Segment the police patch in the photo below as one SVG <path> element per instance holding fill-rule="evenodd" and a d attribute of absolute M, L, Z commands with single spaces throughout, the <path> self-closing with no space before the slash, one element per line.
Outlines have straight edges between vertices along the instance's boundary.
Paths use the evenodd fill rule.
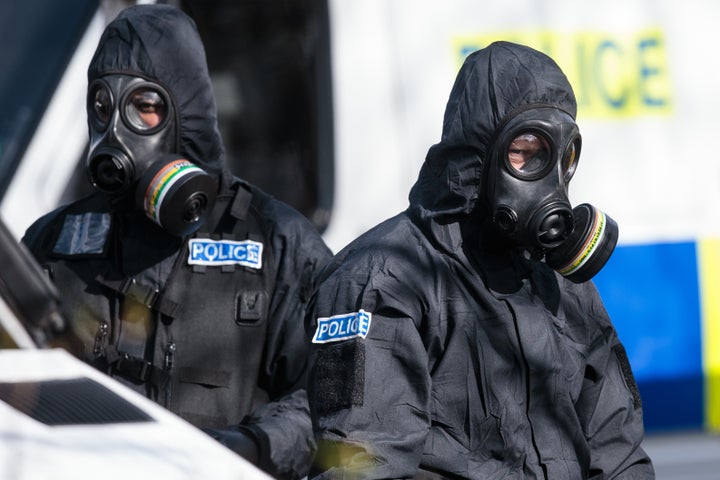
<path fill-rule="evenodd" d="M 333 317 L 321 317 L 317 319 L 317 328 L 314 336 L 312 340 L 313 343 L 326 343 L 344 340 L 355 337 L 365 338 L 369 331 L 371 320 L 371 313 L 361 309 L 357 312 L 332 316 Z"/>
<path fill-rule="evenodd" d="M 189 246 L 188 265 L 195 265 L 216 266 L 229 265 L 241 265 L 256 269 L 262 268 L 262 258 L 263 244 L 252 240 L 239 241 L 202 239 L 196 238 L 189 241 Z"/>

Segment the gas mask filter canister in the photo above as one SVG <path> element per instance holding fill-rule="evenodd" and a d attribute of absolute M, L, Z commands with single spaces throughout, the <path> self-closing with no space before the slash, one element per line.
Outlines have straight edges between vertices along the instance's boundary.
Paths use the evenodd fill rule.
<path fill-rule="evenodd" d="M 168 155 L 155 162 L 144 172 L 137 185 L 135 201 L 137 206 L 145 212 L 147 217 L 175 236 L 186 236 L 196 231 L 205 221 L 215 202 L 218 187 L 214 179 L 203 170 L 189 161 L 173 155 Z"/>
<path fill-rule="evenodd" d="M 608 260 L 617 243 L 619 230 L 616 222 L 611 217 L 589 204 L 585 203 L 573 208 L 573 215 L 576 223 L 569 237 L 561 245 L 546 252 L 545 258 L 548 265 L 559 273 L 575 283 L 581 283 L 590 279 L 601 270 Z"/>

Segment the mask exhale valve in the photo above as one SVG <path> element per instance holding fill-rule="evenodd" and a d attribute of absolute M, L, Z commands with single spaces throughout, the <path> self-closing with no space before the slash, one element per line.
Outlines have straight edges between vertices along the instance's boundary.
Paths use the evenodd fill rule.
<path fill-rule="evenodd" d="M 101 147 L 95 151 L 88 161 L 88 173 L 91 181 L 95 188 L 103 192 L 110 194 L 119 194 L 126 191 L 130 186 L 134 180 L 135 171 L 132 163 L 127 156 L 121 150 L 105 147 Z"/>
<path fill-rule="evenodd" d="M 573 216 L 575 220 L 575 227 L 565 242 L 559 246 L 547 251 L 545 258 L 548 265 L 570 280 L 576 283 L 581 283 L 590 279 L 601 270 L 608 260 L 617 243 L 619 231 L 617 224 L 612 218 L 589 204 L 581 204 L 573 209 Z"/>
<path fill-rule="evenodd" d="M 545 249 L 557 247 L 565 241 L 571 233 L 574 227 L 574 220 L 572 212 L 569 205 L 564 202 L 558 202 L 547 204 L 539 209 L 531 218 L 528 231 L 533 233 L 535 244 Z"/>

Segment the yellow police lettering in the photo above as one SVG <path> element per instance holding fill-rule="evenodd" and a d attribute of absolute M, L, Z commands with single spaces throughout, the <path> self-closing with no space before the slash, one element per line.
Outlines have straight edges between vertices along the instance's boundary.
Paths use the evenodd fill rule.
<path fill-rule="evenodd" d="M 542 51 L 552 57 L 564 71 L 575 90 L 578 104 L 578 118 L 607 118 L 667 115 L 671 113 L 672 103 L 669 72 L 662 29 L 651 28 L 637 31 L 623 32 L 598 32 L 588 31 L 572 32 L 534 31 L 502 32 L 484 35 L 465 35 L 456 37 L 455 46 L 459 65 L 467 55 L 497 40 L 503 39 L 525 44 Z"/>

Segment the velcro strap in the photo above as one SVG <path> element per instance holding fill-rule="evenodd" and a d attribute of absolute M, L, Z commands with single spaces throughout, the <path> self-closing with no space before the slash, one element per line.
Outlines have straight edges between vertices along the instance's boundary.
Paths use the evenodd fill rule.
<path fill-rule="evenodd" d="M 120 294 L 167 316 L 173 318 L 180 312 L 181 305 L 167 298 L 156 289 L 138 284 L 134 278 L 127 278 L 120 280 L 107 280 L 102 275 L 98 275 L 95 280 L 102 285 Z"/>
<path fill-rule="evenodd" d="M 156 367 L 149 362 L 137 357 L 131 356 L 126 353 L 121 353 L 118 359 L 113 365 L 115 373 L 124 377 L 130 380 L 142 383 L 150 383 L 159 388 L 163 388 L 167 383 L 170 377 L 168 373 Z"/>
<path fill-rule="evenodd" d="M 241 185 L 240 185 L 234 198 L 232 203 L 230 212 L 233 217 L 239 220 L 243 220 L 246 218 L 248 210 L 250 206 L 252 198 L 252 193 L 247 190 Z"/>
<path fill-rule="evenodd" d="M 169 299 L 166 295 L 160 294 L 154 303 L 151 307 L 155 310 L 168 317 L 173 318 L 180 312 L 182 305 L 179 304 Z"/>
<path fill-rule="evenodd" d="M 126 278 L 121 283 L 119 292 L 123 294 L 124 296 L 132 299 L 150 308 L 152 308 L 159 294 L 159 290 L 137 284 L 134 278 Z"/>

